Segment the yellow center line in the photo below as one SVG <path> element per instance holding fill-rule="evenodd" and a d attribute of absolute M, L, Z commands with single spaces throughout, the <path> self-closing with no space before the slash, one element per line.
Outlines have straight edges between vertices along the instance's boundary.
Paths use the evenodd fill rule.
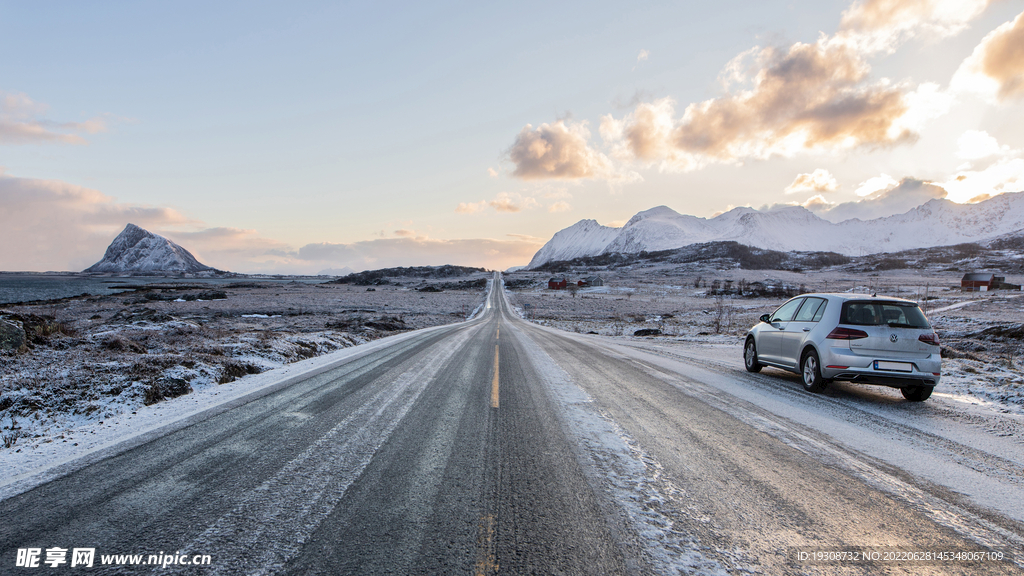
<path fill-rule="evenodd" d="M 500 339 L 500 328 L 498 328 L 496 332 L 496 340 Z"/>
<path fill-rule="evenodd" d="M 494 370 L 494 374 L 492 383 L 491 398 L 491 408 L 499 408 L 499 347 L 497 344 L 495 347 Z"/>
<path fill-rule="evenodd" d="M 498 573 L 498 566 L 495 555 L 494 546 L 494 516 L 489 514 L 481 518 L 481 523 L 479 527 L 480 533 L 478 540 L 478 557 L 474 571 L 474 576 L 490 576 Z"/>

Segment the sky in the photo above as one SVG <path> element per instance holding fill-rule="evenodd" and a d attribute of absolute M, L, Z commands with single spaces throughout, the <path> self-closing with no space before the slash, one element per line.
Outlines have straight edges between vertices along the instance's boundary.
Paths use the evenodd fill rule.
<path fill-rule="evenodd" d="M 1024 3 L 1019 0 L 762 0 L 747 2 L 375 2 L 0 2 L 0 270 L 81 270 L 100 260 L 107 245 L 129 222 L 170 238 L 215 268 L 247 273 L 314 274 L 397 266 L 456 264 L 501 269 L 524 264 L 555 232 L 585 218 L 620 227 L 635 213 L 660 205 L 707 219 L 741 205 L 761 209 L 800 204 L 826 220 L 865 219 L 904 212 L 937 197 L 963 203 L 1024 189 Z"/>

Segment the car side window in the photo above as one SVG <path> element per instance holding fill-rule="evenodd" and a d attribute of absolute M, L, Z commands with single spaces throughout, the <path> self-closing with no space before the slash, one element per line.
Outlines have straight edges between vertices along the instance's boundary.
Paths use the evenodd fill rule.
<path fill-rule="evenodd" d="M 822 318 L 828 304 L 828 301 L 823 298 L 821 303 L 814 315 L 812 319 L 813 322 L 819 322 Z"/>
<path fill-rule="evenodd" d="M 823 312 L 823 306 L 826 301 L 820 298 L 810 297 L 805 299 L 804 303 L 799 310 L 792 321 L 803 322 L 812 322 L 820 320 L 821 316 L 819 313 L 819 308 Z"/>
<path fill-rule="evenodd" d="M 797 298 L 784 304 L 772 314 L 771 322 L 787 322 L 791 320 L 795 314 L 797 310 L 804 300 L 803 298 Z"/>

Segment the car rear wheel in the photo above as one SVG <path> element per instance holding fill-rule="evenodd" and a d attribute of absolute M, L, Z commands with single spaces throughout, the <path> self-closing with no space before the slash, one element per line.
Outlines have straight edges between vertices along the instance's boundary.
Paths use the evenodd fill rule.
<path fill-rule="evenodd" d="M 756 347 L 755 342 L 753 338 L 748 338 L 744 350 L 744 359 L 745 367 L 748 372 L 756 373 L 761 371 L 763 365 L 758 362 Z"/>
<path fill-rule="evenodd" d="M 802 380 L 803 386 L 808 392 L 818 393 L 824 390 L 827 386 L 829 382 L 822 377 L 817 353 L 813 350 L 809 350 L 803 357 L 801 364 L 802 370 Z"/>
<path fill-rule="evenodd" d="M 929 398 L 932 393 L 934 386 L 913 386 L 900 389 L 902 393 L 907 400 L 913 402 L 921 402 Z"/>

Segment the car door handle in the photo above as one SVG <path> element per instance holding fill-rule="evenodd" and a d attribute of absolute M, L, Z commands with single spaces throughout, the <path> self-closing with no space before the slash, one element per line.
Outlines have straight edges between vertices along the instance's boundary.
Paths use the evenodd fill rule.
<path fill-rule="evenodd" d="M 803 328 L 803 329 L 804 332 L 808 332 L 812 329 L 808 328 Z"/>

